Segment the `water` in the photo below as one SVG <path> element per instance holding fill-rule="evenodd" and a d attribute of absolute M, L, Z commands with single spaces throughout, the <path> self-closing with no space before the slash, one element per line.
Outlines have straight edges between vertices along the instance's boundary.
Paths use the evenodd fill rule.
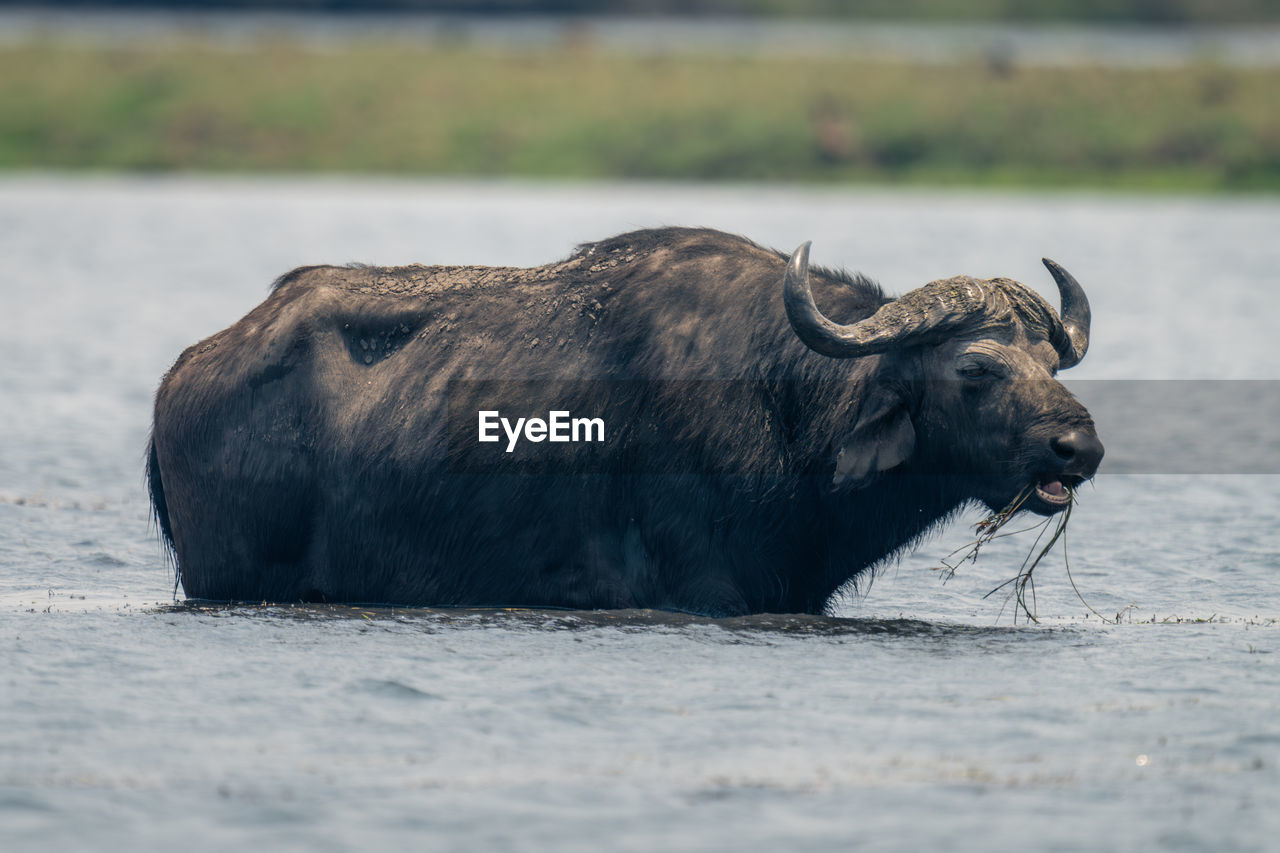
<path fill-rule="evenodd" d="M 811 238 L 815 263 L 862 268 L 896 292 L 953 272 L 1010 275 L 1052 293 L 1040 256 L 1061 260 L 1088 288 L 1096 318 L 1091 353 L 1071 374 L 1082 380 L 1280 379 L 1273 323 L 1280 312 L 1280 206 L 1273 201 L 694 187 L 29 177 L 0 179 L 0 808 L 3 849 L 225 849 L 244 843 L 305 851 L 416 845 L 453 849 L 1010 849 L 1270 849 L 1280 829 L 1280 684 L 1275 655 L 1280 646 L 1280 475 L 1104 472 L 1076 509 L 1069 531 L 1073 577 L 1091 606 L 1120 624 L 1103 624 L 1073 593 L 1057 557 L 1037 570 L 1040 625 L 1028 625 L 987 591 L 1012 576 L 1031 543 L 1026 535 L 1001 541 L 944 585 L 930 567 L 966 540 L 968 517 L 885 571 L 861 597 L 844 600 L 836 618 L 760 617 L 722 622 L 673 615 L 189 607 L 173 597 L 172 576 L 149 523 L 141 472 L 151 393 L 180 349 L 235 320 L 262 298 L 271 279 L 296 264 L 345 261 L 532 264 L 567 255 L 574 243 L 649 224 L 712 224 L 786 249 Z M 1208 409 L 1194 442 L 1217 434 Z M 1099 423 L 1111 459 L 1126 453 Z"/>
<path fill-rule="evenodd" d="M 221 11 L 20 9 L 0 10 L 0 44 L 52 37 L 78 43 L 109 44 L 199 39 L 236 49 L 255 40 L 286 40 L 321 51 L 357 41 L 446 46 L 464 44 L 501 51 L 537 51 L 587 48 L 632 55 L 819 56 L 936 63 L 983 61 L 1030 66 L 1175 67 L 1199 62 L 1246 67 L 1273 67 L 1280 62 L 1280 26 L 1270 23 L 1223 25 L 1179 25 L 1054 22 L 1050 23 L 932 23 L 865 20 L 765 19 L 722 17 L 535 16 L 482 16 L 387 13 L 364 14 Z"/>

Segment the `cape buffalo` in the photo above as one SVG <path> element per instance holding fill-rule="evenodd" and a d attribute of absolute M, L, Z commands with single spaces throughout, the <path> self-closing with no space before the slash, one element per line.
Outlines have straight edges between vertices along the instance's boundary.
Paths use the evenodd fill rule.
<path fill-rule="evenodd" d="M 315 266 L 294 270 L 276 281 L 268 298 L 239 322 L 184 351 L 158 390 L 147 472 L 154 509 L 188 597 L 210 600 L 348 602 L 415 605 L 670 609 L 720 616 L 758 612 L 821 612 L 838 590 L 973 501 L 998 509 L 1029 493 L 1021 508 L 1048 515 L 1068 506 L 1075 486 L 1094 474 L 1104 452 L 1088 413 L 1053 376 L 1084 357 L 1091 313 L 1082 287 L 1061 266 L 1045 261 L 1061 292 L 1061 317 L 1036 293 L 1009 279 L 948 278 L 891 299 L 865 277 L 809 267 L 807 242 L 789 257 L 716 230 L 666 228 L 631 233 L 583 246 L 562 262 L 536 268 Z M 580 416 L 592 443 L 554 444 L 544 439 Z"/>

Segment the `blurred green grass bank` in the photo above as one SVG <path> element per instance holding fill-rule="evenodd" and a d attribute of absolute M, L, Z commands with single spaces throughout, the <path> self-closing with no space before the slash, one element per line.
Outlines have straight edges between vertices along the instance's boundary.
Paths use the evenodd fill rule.
<path fill-rule="evenodd" d="M 1102 187 L 1127 189 L 1280 190 L 1280 68 L 1201 64 L 1159 68 L 1018 66 L 991 60 L 939 64 L 851 59 L 838 56 L 625 55 L 567 43 L 554 51 L 504 52 L 476 45 L 367 40 L 308 46 L 265 38 L 228 46 L 188 39 L 110 44 L 30 40 L 0 44 L 0 168 L 156 171 L 333 172 L 590 179 L 755 180 Z"/>

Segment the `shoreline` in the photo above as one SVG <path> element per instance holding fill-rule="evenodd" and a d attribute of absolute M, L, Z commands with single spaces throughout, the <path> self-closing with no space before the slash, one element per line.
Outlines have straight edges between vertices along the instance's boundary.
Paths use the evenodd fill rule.
<path fill-rule="evenodd" d="M 1251 193 L 1280 191 L 1280 125 L 1273 107 L 1280 69 L 1205 65 L 1159 69 L 1021 67 L 983 61 L 941 65 L 821 57 L 631 56 L 570 47 L 535 53 L 506 53 L 478 47 L 354 42 L 322 52 L 275 40 L 228 51 L 202 39 L 177 43 L 96 46 L 34 41 L 0 48 L 0 170 L 106 170 L 137 174 L 199 172 L 383 175 L 467 179 L 501 176 L 580 181 L 623 180 L 906 187 L 910 186 Z"/>

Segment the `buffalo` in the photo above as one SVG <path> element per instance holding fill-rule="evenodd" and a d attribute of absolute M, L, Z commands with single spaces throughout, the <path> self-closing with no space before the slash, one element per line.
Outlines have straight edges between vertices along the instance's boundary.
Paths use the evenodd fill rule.
<path fill-rule="evenodd" d="M 563 261 L 536 268 L 316 266 L 297 269 L 276 280 L 267 299 L 239 322 L 182 352 L 157 391 L 147 470 L 153 507 L 187 597 L 206 600 L 587 608 L 657 608 L 723 617 L 758 612 L 824 612 L 834 596 L 969 504 L 1055 514 L 1070 505 L 1076 487 L 1095 473 L 1104 451 L 1087 410 L 1053 377 L 1085 356 L 1091 312 L 1083 289 L 1063 267 L 1044 261 L 1060 292 L 1062 314 L 1015 280 L 961 276 L 935 281 L 894 300 L 866 277 L 809 266 L 807 243 L 788 256 L 724 232 L 663 227 L 582 245 Z"/>

